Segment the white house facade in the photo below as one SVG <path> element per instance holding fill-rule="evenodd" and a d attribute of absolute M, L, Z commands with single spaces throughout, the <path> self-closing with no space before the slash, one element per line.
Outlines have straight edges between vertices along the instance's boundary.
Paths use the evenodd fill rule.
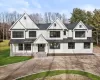
<path fill-rule="evenodd" d="M 11 33 L 10 48 L 10 55 L 13 56 L 34 56 L 34 55 L 42 53 L 46 55 L 57 55 L 74 54 L 92 54 L 93 52 L 93 48 L 92 31 L 92 27 L 89 26 L 84 24 L 82 21 L 74 23 L 68 24 L 63 23 L 63 22 L 58 19 L 53 22 L 54 23 L 39 24 L 35 24 L 31 19 L 25 12 L 22 17 L 15 22 L 11 27 L 10 29 Z"/>

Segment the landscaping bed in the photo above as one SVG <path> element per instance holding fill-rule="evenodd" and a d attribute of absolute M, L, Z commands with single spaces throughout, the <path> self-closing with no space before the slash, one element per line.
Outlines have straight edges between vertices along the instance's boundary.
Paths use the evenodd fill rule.
<path fill-rule="evenodd" d="M 86 79 L 91 80 L 100 80 L 100 77 L 90 73 L 76 70 L 54 70 L 56 71 L 51 71 L 43 72 L 35 74 L 34 74 L 24 77 L 17 79 L 18 80 L 47 80 L 47 79 L 48 75 L 49 77 L 58 75 L 63 74 L 71 74 L 84 76 Z M 50 78 L 48 79 L 49 80 L 50 80 Z M 58 78 L 57 80 L 59 80 Z M 80 80 L 79 78 L 78 80 Z M 51 79 L 52 79 L 53 78 L 51 78 Z M 74 80 L 75 80 L 75 79 L 74 78 Z"/>

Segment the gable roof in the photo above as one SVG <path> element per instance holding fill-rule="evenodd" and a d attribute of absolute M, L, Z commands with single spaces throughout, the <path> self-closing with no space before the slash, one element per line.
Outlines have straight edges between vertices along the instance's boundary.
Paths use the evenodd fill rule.
<path fill-rule="evenodd" d="M 13 29 L 13 27 L 17 25 L 17 24 L 19 21 L 21 25 L 26 29 L 40 29 L 38 27 L 33 21 L 27 13 L 25 13 L 13 24 L 9 30 Z M 26 17 L 26 19 L 23 18 Z M 18 25 L 18 27 L 19 27 L 19 26 Z"/>
<path fill-rule="evenodd" d="M 54 21 L 52 22 L 54 23 L 50 23 L 52 24 L 46 29 L 67 29 L 67 28 L 62 21 L 58 18 Z M 59 25 L 60 26 L 53 27 L 53 24 L 55 24 L 55 23 Z"/>
<path fill-rule="evenodd" d="M 36 44 L 47 43 L 48 43 L 42 34 L 40 34 L 38 38 L 33 42 Z"/>
<path fill-rule="evenodd" d="M 46 30 L 47 29 L 54 23 L 58 20 L 58 23 L 60 21 L 59 18 L 52 23 L 39 24 L 35 24 L 33 20 L 31 18 L 27 13 L 24 13 L 11 27 L 9 30 L 13 29 L 14 26 L 19 22 L 20 22 L 20 25 L 24 27 L 23 28 L 26 30 L 27 29 L 35 29 Z M 72 23 L 68 24 L 60 22 L 62 23 L 60 24 L 64 26 L 64 29 L 67 29 L 72 30 L 76 27 L 79 22 Z M 93 29 L 94 28 L 85 24 L 84 25 L 89 29 Z M 26 16 L 28 20 L 24 21 L 23 18 L 25 16 Z"/>
<path fill-rule="evenodd" d="M 46 23 L 44 24 L 36 24 L 39 28 L 41 30 L 45 30 L 52 24 L 50 23 Z M 76 27 L 75 26 L 80 22 L 74 22 L 76 23 L 65 24 L 67 23 L 63 24 L 68 28 L 66 29 L 72 30 Z M 94 28 L 88 25 L 84 24 L 88 29 L 92 29 Z"/>
<path fill-rule="evenodd" d="M 65 25 L 68 29 L 72 30 L 76 27 L 79 22 L 73 22 L 75 23 L 65 24 Z M 93 29 L 94 28 L 86 24 L 83 24 L 89 29 Z"/>

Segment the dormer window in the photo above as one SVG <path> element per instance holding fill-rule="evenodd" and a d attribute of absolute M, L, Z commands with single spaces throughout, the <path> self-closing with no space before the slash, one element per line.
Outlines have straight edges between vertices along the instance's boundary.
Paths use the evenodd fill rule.
<path fill-rule="evenodd" d="M 80 28 L 82 28 L 82 25 L 79 25 Z"/>
<path fill-rule="evenodd" d="M 56 26 L 56 23 L 53 25 Z"/>
<path fill-rule="evenodd" d="M 26 16 L 24 16 L 24 20 L 26 20 Z"/>

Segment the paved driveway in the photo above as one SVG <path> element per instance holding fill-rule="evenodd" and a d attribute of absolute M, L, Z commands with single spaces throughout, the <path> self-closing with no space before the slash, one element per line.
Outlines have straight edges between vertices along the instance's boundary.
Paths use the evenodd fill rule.
<path fill-rule="evenodd" d="M 27 75 L 33 73 L 35 73 L 47 70 L 63 69 L 67 69 L 68 71 L 68 69 L 81 70 L 95 74 L 100 76 L 100 55 L 82 55 L 78 56 L 74 55 L 75 56 L 61 56 L 51 57 L 39 58 L 35 58 L 27 61 L 14 64 L 9 65 L 4 67 L 0 67 L 0 79 L 3 80 L 11 80 L 21 76 Z"/>

